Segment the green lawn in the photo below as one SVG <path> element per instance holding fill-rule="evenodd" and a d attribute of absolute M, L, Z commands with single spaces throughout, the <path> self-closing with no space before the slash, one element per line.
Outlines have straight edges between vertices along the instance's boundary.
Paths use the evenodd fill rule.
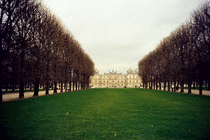
<path fill-rule="evenodd" d="M 137 139 L 153 140 L 162 139 L 181 139 L 208 139 L 210 136 L 210 97 L 160 91 L 141 89 L 87 89 L 89 90 L 75 91 L 75 92 L 59 94 L 8 102 L 0 104 L 0 135 L 1 139 L 33 139 L 37 140 L 45 139 L 54 140 L 75 139 L 75 140 L 82 139 L 120 139 L 118 140 Z"/>

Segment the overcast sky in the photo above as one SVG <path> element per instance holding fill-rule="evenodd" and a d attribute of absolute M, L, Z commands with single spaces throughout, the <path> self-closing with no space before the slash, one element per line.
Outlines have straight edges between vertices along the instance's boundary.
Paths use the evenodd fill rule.
<path fill-rule="evenodd" d="M 95 64 L 95 68 L 98 68 L 100 74 L 106 73 L 110 70 L 114 70 L 120 73 L 121 72 L 125 74 L 129 68 L 133 69 L 138 68 L 138 61 L 151 51 L 155 49 L 160 40 L 167 36 L 180 25 L 188 20 L 191 14 L 194 10 L 198 9 L 205 0 L 42 0 L 45 4 L 63 23 L 71 32 L 74 37 L 81 45 L 84 50 L 91 58 Z"/>

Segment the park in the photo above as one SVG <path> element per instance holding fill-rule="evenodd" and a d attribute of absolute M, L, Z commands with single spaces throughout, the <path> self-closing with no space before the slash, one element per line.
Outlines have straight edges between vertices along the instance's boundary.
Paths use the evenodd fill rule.
<path fill-rule="evenodd" d="M 201 3 L 184 22 L 180 23 L 188 12 L 184 11 L 194 2 L 157 1 L 159 3 L 141 1 L 133 3 L 129 1 L 120 1 L 120 6 L 112 1 L 108 4 L 95 1 L 93 5 L 88 2 L 84 4 L 60 0 L 56 5 L 69 6 L 61 9 L 67 10 L 61 16 L 69 20 L 61 20 L 56 14 L 41 1 L 33 0 L 1 0 L 0 5 L 0 112 L 0 139 L 30 139 L 38 140 L 43 139 L 50 140 L 81 139 L 102 140 L 113 139 L 126 140 L 130 139 L 149 140 L 177 140 L 210 139 L 210 31 L 210 2 Z M 122 74 L 123 69 L 137 67 L 134 72 L 127 70 L 127 74 Z M 96 68 L 102 71 L 112 68 L 112 72 L 101 74 Z M 113 72 L 118 67 L 121 73 Z M 149 13 L 155 8 L 157 8 L 155 12 Z M 95 2 L 101 6 L 94 6 Z M 150 4 L 156 6 L 151 8 Z M 52 0 L 47 4 L 52 4 Z M 183 11 L 178 14 L 177 11 Z"/>
<path fill-rule="evenodd" d="M 209 121 L 210 119 L 209 96 L 201 96 L 190 94 L 178 93 L 145 89 L 134 88 L 108 89 L 103 88 L 99 89 L 95 88 L 96 89 L 89 89 L 45 96 L 2 103 L 0 107 L 1 114 L 0 119 L 1 138 L 6 139 L 168 139 L 208 139 L 210 135 Z"/>

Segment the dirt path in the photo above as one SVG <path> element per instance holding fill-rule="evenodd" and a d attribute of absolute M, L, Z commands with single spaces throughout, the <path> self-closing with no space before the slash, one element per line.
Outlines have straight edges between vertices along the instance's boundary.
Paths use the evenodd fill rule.
<path fill-rule="evenodd" d="M 13 101 L 16 100 L 20 100 L 19 97 L 19 93 L 5 93 L 7 94 L 3 94 L 3 102 Z M 32 98 L 34 94 L 34 92 L 25 92 L 24 94 L 24 98 Z M 210 91 L 204 90 L 203 89 L 202 94 L 205 96 L 210 96 Z M 192 88 L 191 92 L 192 92 L 191 94 L 199 95 L 199 90 L 193 90 Z M 39 91 L 39 96 L 45 96 L 45 91 Z M 53 90 L 49 90 L 49 95 L 52 95 L 53 94 Z M 184 89 L 184 93 L 188 93 L 188 89 Z M 176 91 L 176 92 L 180 92 L 180 89 Z M 57 90 L 58 93 L 60 93 L 60 90 Z M 167 92 L 167 89 L 166 90 Z"/>
<path fill-rule="evenodd" d="M 204 90 L 202 90 L 202 95 L 206 96 L 210 96 L 210 91 Z M 192 89 L 191 92 L 191 94 L 199 95 L 199 90 L 196 90 Z M 188 93 L 188 89 L 184 89 L 184 93 Z M 180 92 L 182 90 L 180 89 L 176 92 Z"/>
<path fill-rule="evenodd" d="M 12 101 L 16 100 L 20 100 L 19 97 L 19 93 L 7 93 L 3 94 L 3 102 Z M 24 98 L 32 98 L 34 94 L 34 92 L 25 92 L 24 94 Z M 45 96 L 45 91 L 39 91 L 38 96 L 39 94 L 39 98 L 41 96 Z M 52 95 L 53 94 L 53 90 L 49 90 L 49 95 Z M 60 93 L 60 90 L 57 90 L 57 93 Z"/>
<path fill-rule="evenodd" d="M 197 89 L 191 89 L 191 94 L 198 95 L 199 95 L 199 90 Z M 210 96 L 210 91 L 204 90 L 202 90 L 202 95 L 206 96 Z M 184 93 L 188 94 L 188 89 L 184 89 Z M 175 91 L 178 93 L 180 93 L 181 89 L 179 89 Z M 166 90 L 167 91 L 168 91 L 167 87 Z M 163 92 L 163 87 L 162 90 Z M 170 92 L 172 92 L 171 90 Z"/>

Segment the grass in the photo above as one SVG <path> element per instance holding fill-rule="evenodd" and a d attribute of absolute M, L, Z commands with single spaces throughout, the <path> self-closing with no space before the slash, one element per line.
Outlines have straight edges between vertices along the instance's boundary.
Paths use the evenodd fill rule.
<path fill-rule="evenodd" d="M 75 92 L 59 94 L 8 102 L 0 104 L 0 131 L 1 129 L 0 139 L 47 139 L 51 140 L 66 139 L 126 139 L 143 139 L 148 140 L 155 139 L 208 139 L 210 136 L 210 97 L 160 91 L 141 89 L 88 89 L 90 90 L 75 91 Z"/>

